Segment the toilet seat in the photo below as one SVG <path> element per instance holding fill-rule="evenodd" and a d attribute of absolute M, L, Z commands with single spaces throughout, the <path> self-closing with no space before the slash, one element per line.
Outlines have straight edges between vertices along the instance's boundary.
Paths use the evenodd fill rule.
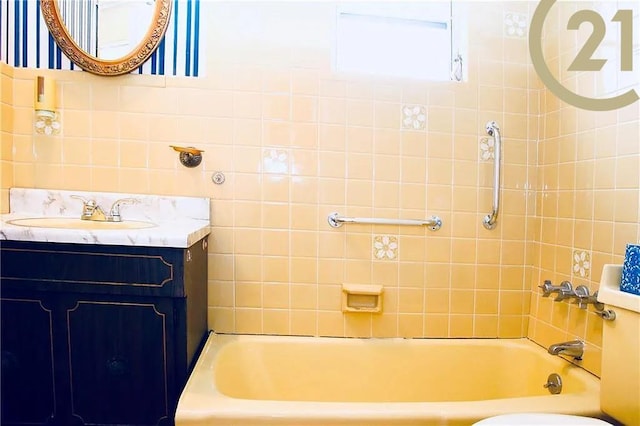
<path fill-rule="evenodd" d="M 473 424 L 473 426 L 482 426 L 507 425 L 511 426 L 540 425 L 549 426 L 556 425 L 597 426 L 612 425 L 604 420 L 586 417 L 559 414 L 537 413 L 518 413 L 516 414 L 510 414 L 491 417 L 480 421 Z"/>

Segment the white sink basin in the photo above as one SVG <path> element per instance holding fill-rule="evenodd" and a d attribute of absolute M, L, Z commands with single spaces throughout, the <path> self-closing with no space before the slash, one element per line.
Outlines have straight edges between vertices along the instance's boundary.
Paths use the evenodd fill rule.
<path fill-rule="evenodd" d="M 98 230 L 140 229 L 153 227 L 157 225 L 151 222 L 135 221 L 111 222 L 107 222 L 83 220 L 77 218 L 59 217 L 37 217 L 33 218 L 26 218 L 10 220 L 6 222 L 13 225 L 28 227 L 65 229 Z"/>

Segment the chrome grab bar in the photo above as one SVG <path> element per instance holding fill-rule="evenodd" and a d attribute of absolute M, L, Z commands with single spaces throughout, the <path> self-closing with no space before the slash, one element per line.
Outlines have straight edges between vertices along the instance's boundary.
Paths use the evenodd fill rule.
<path fill-rule="evenodd" d="M 423 220 L 399 219 L 375 218 L 345 217 L 341 216 L 336 212 L 332 212 L 327 219 L 330 226 L 336 228 L 340 227 L 344 223 L 372 224 L 387 225 L 416 226 L 427 226 L 430 230 L 435 231 L 439 230 L 442 225 L 442 220 L 437 216 L 433 216 L 429 219 Z"/>
<path fill-rule="evenodd" d="M 501 156 L 501 139 L 500 130 L 497 123 L 495 121 L 491 121 L 486 124 L 486 130 L 487 134 L 494 137 L 494 162 L 493 197 L 492 212 L 484 217 L 483 222 L 484 227 L 489 230 L 494 229 L 497 223 L 497 219 L 499 210 L 500 192 Z"/>

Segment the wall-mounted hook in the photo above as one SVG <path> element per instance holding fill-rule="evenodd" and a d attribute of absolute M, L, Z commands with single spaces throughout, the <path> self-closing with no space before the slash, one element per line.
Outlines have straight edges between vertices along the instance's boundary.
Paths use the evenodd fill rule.
<path fill-rule="evenodd" d="M 201 153 L 205 151 L 192 147 L 180 147 L 171 145 L 169 146 L 179 153 L 179 157 L 181 164 L 187 167 L 191 168 L 196 167 L 201 163 L 202 159 L 202 155 Z"/>

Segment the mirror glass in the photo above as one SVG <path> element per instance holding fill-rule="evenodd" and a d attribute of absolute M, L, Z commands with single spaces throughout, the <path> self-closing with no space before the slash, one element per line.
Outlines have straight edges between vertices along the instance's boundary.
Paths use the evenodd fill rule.
<path fill-rule="evenodd" d="M 141 43 L 145 36 L 153 18 L 155 1 L 147 0 L 57 0 L 61 19 L 73 41 L 88 54 L 104 60 L 114 60 L 125 56 Z"/>
<path fill-rule="evenodd" d="M 41 0 L 42 15 L 55 41 L 68 58 L 78 66 L 86 71 L 101 75 L 118 75 L 127 73 L 142 65 L 156 49 L 167 29 L 171 8 L 172 0 Z"/>

